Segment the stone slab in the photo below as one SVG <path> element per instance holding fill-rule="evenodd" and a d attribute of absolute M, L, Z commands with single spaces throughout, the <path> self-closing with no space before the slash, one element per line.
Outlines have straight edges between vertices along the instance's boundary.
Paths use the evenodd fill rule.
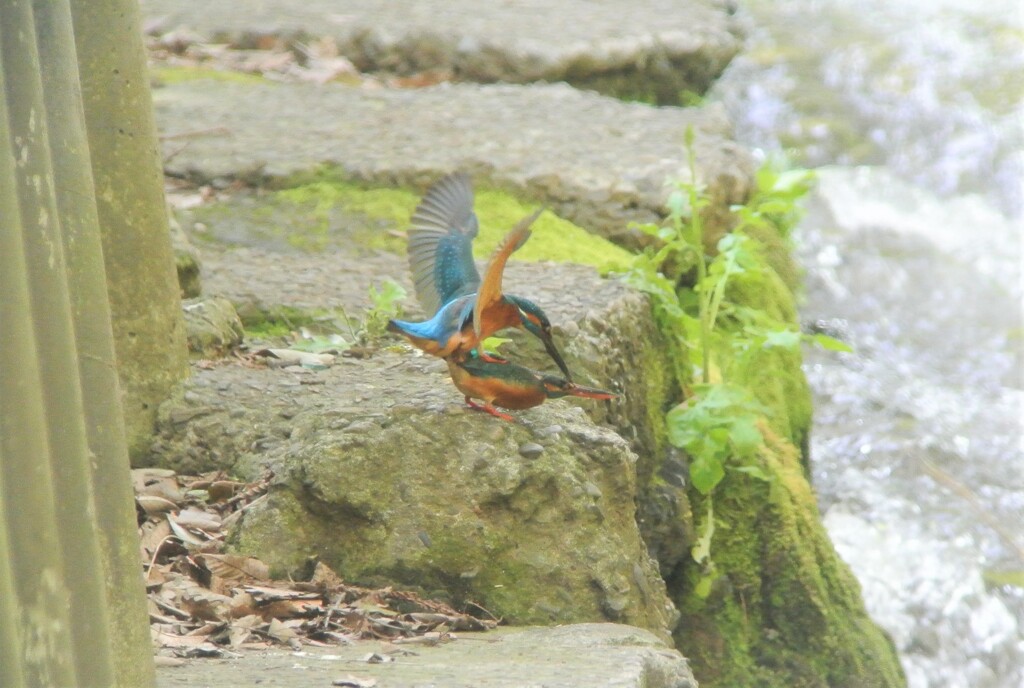
<path fill-rule="evenodd" d="M 365 680 L 374 679 L 376 688 L 696 688 L 697 684 L 684 658 L 645 630 L 616 624 L 580 624 L 550 628 L 505 628 L 483 634 L 460 634 L 456 641 L 435 647 L 412 645 L 385 647 L 381 642 L 367 641 L 344 647 L 308 650 L 300 653 L 281 651 L 246 652 L 240 658 L 223 660 L 203 659 L 189 660 L 185 666 L 159 668 L 157 686 L 161 688 L 215 686 L 219 688 L 262 686 L 330 686 L 333 681 L 350 676 Z M 398 655 L 393 662 L 370 664 L 364 658 L 374 652 L 383 653 L 401 647 L 412 652 Z"/>
<path fill-rule="evenodd" d="M 630 247 L 642 242 L 630 222 L 652 222 L 662 215 L 668 177 L 687 178 L 682 138 L 688 126 L 695 128 L 698 174 L 714 200 L 710 216 L 724 216 L 729 205 L 743 202 L 750 192 L 753 162 L 748 152 L 730 140 L 731 126 L 720 108 L 653 108 L 576 90 L 564 84 L 508 85 L 445 84 L 418 90 L 378 89 L 293 83 L 234 83 L 199 79 L 154 90 L 158 126 L 164 134 L 217 129 L 219 134 L 196 138 L 183 148 L 179 140 L 165 140 L 167 172 L 201 181 L 259 177 L 281 178 L 325 164 L 337 165 L 353 178 L 388 185 L 400 184 L 423 188 L 443 174 L 458 169 L 470 171 L 478 183 L 489 183 L 548 204 L 554 212 L 587 229 Z"/>
<path fill-rule="evenodd" d="M 721 0 L 649 0 L 638 4 L 620 0 L 566 0 L 558 3 L 530 0 L 480 3 L 469 0 L 358 2 L 351 0 L 248 0 L 214 3 L 197 0 L 149 0 L 142 2 L 151 32 L 185 29 L 206 40 L 229 41 L 239 46 L 255 45 L 261 36 L 334 38 L 341 52 L 361 69 L 406 73 L 442 69 L 462 80 L 524 82 L 543 80 L 628 88 L 628 80 L 646 82 L 648 92 L 673 99 L 682 89 L 703 93 L 741 48 L 742 40 L 728 3 Z"/>

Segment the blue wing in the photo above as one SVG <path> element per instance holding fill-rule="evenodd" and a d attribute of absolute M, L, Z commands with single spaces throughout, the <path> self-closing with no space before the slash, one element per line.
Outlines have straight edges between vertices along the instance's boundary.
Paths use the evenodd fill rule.
<path fill-rule="evenodd" d="M 480 277 L 472 256 L 472 243 L 478 232 L 478 222 L 473 210 L 473 194 L 469 176 L 464 173 L 455 173 L 441 179 L 428 190 L 413 215 L 408 233 L 408 256 L 418 298 L 427 313 L 434 314 L 456 297 L 476 292 L 480 283 Z"/>
<path fill-rule="evenodd" d="M 452 335 L 459 331 L 472 319 L 477 294 L 470 294 L 458 297 L 444 305 L 432 318 L 426 321 L 416 323 L 407 321 L 391 320 L 389 325 L 406 335 L 419 338 L 435 340 L 441 347 L 445 346 Z"/>

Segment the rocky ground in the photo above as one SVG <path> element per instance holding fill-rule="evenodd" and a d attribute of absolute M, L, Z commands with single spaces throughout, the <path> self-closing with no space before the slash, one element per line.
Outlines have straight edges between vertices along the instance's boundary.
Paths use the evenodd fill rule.
<path fill-rule="evenodd" d="M 298 652 L 264 651 L 232 659 L 193 661 L 187 665 L 160 669 L 158 684 L 161 688 L 211 686 L 222 688 L 247 688 L 254 685 L 291 687 L 342 686 L 349 688 L 425 688 L 430 685 L 451 688 L 538 688 L 545 686 L 598 686 L 610 688 L 695 688 L 697 684 L 681 655 L 647 632 L 631 627 L 612 624 L 580 624 L 553 628 L 503 629 L 482 634 L 464 634 L 452 642 L 437 646 L 422 644 L 392 645 L 376 642 Z"/>
<path fill-rule="evenodd" d="M 727 5 L 707 0 L 625 7 L 618 3 L 508 4 L 429 3 L 354 5 L 250 0 L 223 7 L 187 1 L 144 3 L 158 59 L 154 97 L 178 217 L 200 265 L 203 295 L 226 297 L 252 324 L 262 314 L 280 325 L 292 318 L 365 312 L 369 287 L 385 275 L 409 286 L 402 256 L 351 238 L 348 221 L 327 214 L 325 238 L 312 247 L 249 231 L 271 189 L 300 184 L 325 163 L 346 180 L 421 190 L 444 173 L 466 168 L 479 184 L 548 208 L 576 225 L 631 249 L 643 243 L 628 223 L 659 218 L 666 198 L 665 178 L 685 176 L 682 143 L 687 126 L 695 129 L 698 173 L 713 201 L 706 215 L 714 234 L 725 231 L 728 205 L 744 201 L 752 189 L 752 159 L 730 140 L 729 124 L 716 107 L 652 107 L 535 79 L 556 80 L 655 102 L 695 100 L 739 48 Z M 548 311 L 568 362 L 580 380 L 619 392 L 615 402 L 552 401 L 506 424 L 464 408 L 440 361 L 379 345 L 352 348 L 326 369 L 254 365 L 252 359 L 197 363 L 192 379 L 163 408 L 150 462 L 183 471 L 222 469 L 251 480 L 270 467 L 276 476 L 267 498 L 241 518 L 229 544 L 260 555 L 278 575 L 298 574 L 314 560 L 325 561 L 346 580 L 399 581 L 457 604 L 477 602 L 517 623 L 567 623 L 602 619 L 633 624 L 667 640 L 679 616 L 661 578 L 687 564 L 693 539 L 685 460 L 664 443 L 662 414 L 677 400 L 667 352 L 643 295 L 585 266 L 512 261 L 505 290 L 534 299 Z M 363 685 L 482 685 L 693 686 L 679 653 L 659 648 L 647 632 L 615 626 L 570 626 L 563 629 L 509 633 L 496 642 L 461 641 L 364 673 Z M 808 644 L 834 632 L 827 607 L 835 595 L 852 628 L 863 616 L 849 579 L 830 573 L 835 565 L 794 452 L 781 453 L 787 487 L 763 513 L 800 533 L 777 547 L 764 543 L 774 576 L 798 564 L 807 570 L 774 590 L 766 577 L 765 594 L 810 600 L 820 621 Z M 161 685 L 246 685 L 247 676 L 285 685 L 344 677 L 324 660 L 272 654 L 245 660 L 162 669 Z M 250 64 L 306 63 L 312 42 L 361 69 L 393 75 L 368 78 L 338 69 L 339 83 L 310 83 L 267 68 L 256 79 L 218 70 L 216 40 L 242 51 L 272 50 Z M 505 354 L 536 367 L 549 365 L 529 338 L 515 335 Z M 379 234 L 401 236 L 402 222 L 364 214 Z M 194 320 L 212 320 L 221 307 L 210 301 L 190 304 Z M 248 340 L 249 353 L 276 341 L 264 332 Z M 424 673 L 400 677 L 390 666 L 419 665 Z M 231 322 L 220 353 L 237 340 L 237 322 Z M 872 635 L 863 656 L 884 653 Z M 272 215 L 289 235 L 290 220 Z M 694 628 L 713 640 L 716 628 Z M 530 244 L 546 242 L 539 229 Z M 471 81 L 527 82 L 482 85 Z"/>
<path fill-rule="evenodd" d="M 397 2 L 377 3 L 314 1 L 211 5 L 193 0 L 142 2 L 149 15 L 148 28 L 155 33 L 173 30 L 178 37 L 194 36 L 217 42 L 229 41 L 246 48 L 260 47 L 279 38 L 307 44 L 327 36 L 337 45 L 337 50 L 363 72 L 386 71 L 401 75 L 434 75 L 468 81 L 521 83 L 566 81 L 576 86 L 622 95 L 624 91 L 660 103 L 678 104 L 681 90 L 698 96 L 706 90 L 743 45 L 729 3 L 718 0 L 657 1 L 631 5 L 613 1 L 569 0 L 554 7 L 539 0 L 519 0 L 497 4 L 460 0 L 442 3 Z"/>

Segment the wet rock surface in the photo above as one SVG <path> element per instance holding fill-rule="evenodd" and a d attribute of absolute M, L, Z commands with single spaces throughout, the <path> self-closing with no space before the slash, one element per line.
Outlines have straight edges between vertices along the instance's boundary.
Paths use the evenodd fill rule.
<path fill-rule="evenodd" d="M 325 36 L 335 39 L 339 52 L 363 71 L 383 70 L 404 75 L 440 69 L 462 80 L 484 82 L 566 81 L 576 86 L 657 99 L 661 102 L 678 103 L 681 91 L 703 93 L 740 49 L 742 40 L 727 3 L 716 0 L 659 0 L 626 7 L 618 2 L 571 0 L 553 6 L 540 0 L 517 0 L 503 3 L 447 2 L 401 2 L 367 3 L 321 0 L 266 3 L 253 1 L 219 5 L 190 0 L 165 0 L 143 3 L 153 30 L 186 29 L 208 40 L 227 41 L 249 47 L 268 35 L 302 40 Z"/>
<path fill-rule="evenodd" d="M 695 688 L 697 684 L 684 658 L 650 633 L 618 624 L 580 624 L 551 628 L 501 629 L 484 634 L 461 634 L 459 640 L 440 646 L 389 646 L 376 642 L 361 642 L 351 646 L 294 653 L 280 651 L 246 655 L 241 659 L 189 661 L 186 665 L 159 669 L 157 685 L 161 688 L 180 686 L 215 685 L 225 688 L 259 685 L 290 686 L 325 686 L 349 676 L 372 685 L 390 688 L 415 688 L 426 686 L 441 688 L 522 688 L 526 686 L 559 686 L 587 688 Z M 366 657 L 372 653 L 396 658 L 393 662 L 368 664 Z M 392 655 L 388 653 L 399 647 L 411 651 Z"/>

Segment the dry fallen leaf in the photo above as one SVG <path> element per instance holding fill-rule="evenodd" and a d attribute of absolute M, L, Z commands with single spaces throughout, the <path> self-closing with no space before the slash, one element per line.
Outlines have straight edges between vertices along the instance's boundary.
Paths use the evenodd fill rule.
<path fill-rule="evenodd" d="M 178 508 L 178 504 L 163 497 L 144 494 L 137 497 L 136 501 L 143 509 L 147 515 L 151 515 L 169 512 Z"/>
<path fill-rule="evenodd" d="M 190 507 L 181 511 L 177 514 L 173 516 L 173 521 L 179 525 L 186 528 L 192 528 L 205 531 L 218 531 L 221 527 L 221 519 L 217 514 Z"/>
<path fill-rule="evenodd" d="M 250 583 L 270 580 L 269 567 L 264 563 L 256 558 L 230 554 L 203 554 L 197 556 L 196 560 L 207 568 L 214 576 L 233 583 Z"/>
<path fill-rule="evenodd" d="M 216 471 L 200 476 L 178 476 L 169 471 L 145 469 L 133 474 L 138 504 L 140 559 L 146 572 L 148 608 L 154 642 L 181 657 L 230 656 L 225 648 L 265 648 L 274 643 L 300 650 L 303 643 L 315 646 L 349 643 L 358 638 L 434 644 L 455 638 L 448 629 L 493 628 L 499 620 L 462 613 L 442 603 L 424 599 L 414 593 L 389 588 L 373 589 L 349 585 L 324 563 L 318 563 L 310 581 L 274 581 L 267 566 L 257 558 L 222 552 L 231 526 L 248 509 L 267 499 L 274 477 L 270 472 L 254 483 L 242 483 Z M 380 655 L 367 661 L 389 661 L 388 657 Z"/>
<path fill-rule="evenodd" d="M 272 619 L 266 631 L 268 635 L 281 642 L 286 642 L 297 637 L 297 633 L 292 627 L 277 619 Z"/>
<path fill-rule="evenodd" d="M 395 661 L 393 657 L 376 653 L 368 653 L 362 660 L 368 663 L 375 664 L 389 663 Z"/>
<path fill-rule="evenodd" d="M 181 607 L 193 617 L 205 620 L 215 621 L 229 616 L 230 606 L 230 598 L 208 591 L 196 585 L 190 589 L 183 591 L 179 596 L 178 600 Z"/>
<path fill-rule="evenodd" d="M 314 369 L 323 369 L 334 364 L 336 356 L 326 353 L 314 353 L 291 349 L 263 349 L 253 353 L 254 355 L 269 358 L 268 363 L 271 367 L 297 365 Z"/>
<path fill-rule="evenodd" d="M 173 470 L 152 468 L 142 468 L 131 470 L 134 489 L 136 496 L 145 495 L 162 497 L 173 502 L 180 502 L 181 496 L 176 475 Z"/>
<path fill-rule="evenodd" d="M 184 527 L 178 524 L 176 520 L 172 514 L 167 514 L 167 520 L 171 529 L 176 537 L 185 545 L 199 546 L 204 544 L 206 540 L 198 537 L 190 532 Z"/>
<path fill-rule="evenodd" d="M 142 556 L 148 566 L 150 560 L 165 543 L 172 534 L 171 526 L 165 518 L 157 521 L 148 521 L 140 527 L 140 544 L 142 551 Z"/>

